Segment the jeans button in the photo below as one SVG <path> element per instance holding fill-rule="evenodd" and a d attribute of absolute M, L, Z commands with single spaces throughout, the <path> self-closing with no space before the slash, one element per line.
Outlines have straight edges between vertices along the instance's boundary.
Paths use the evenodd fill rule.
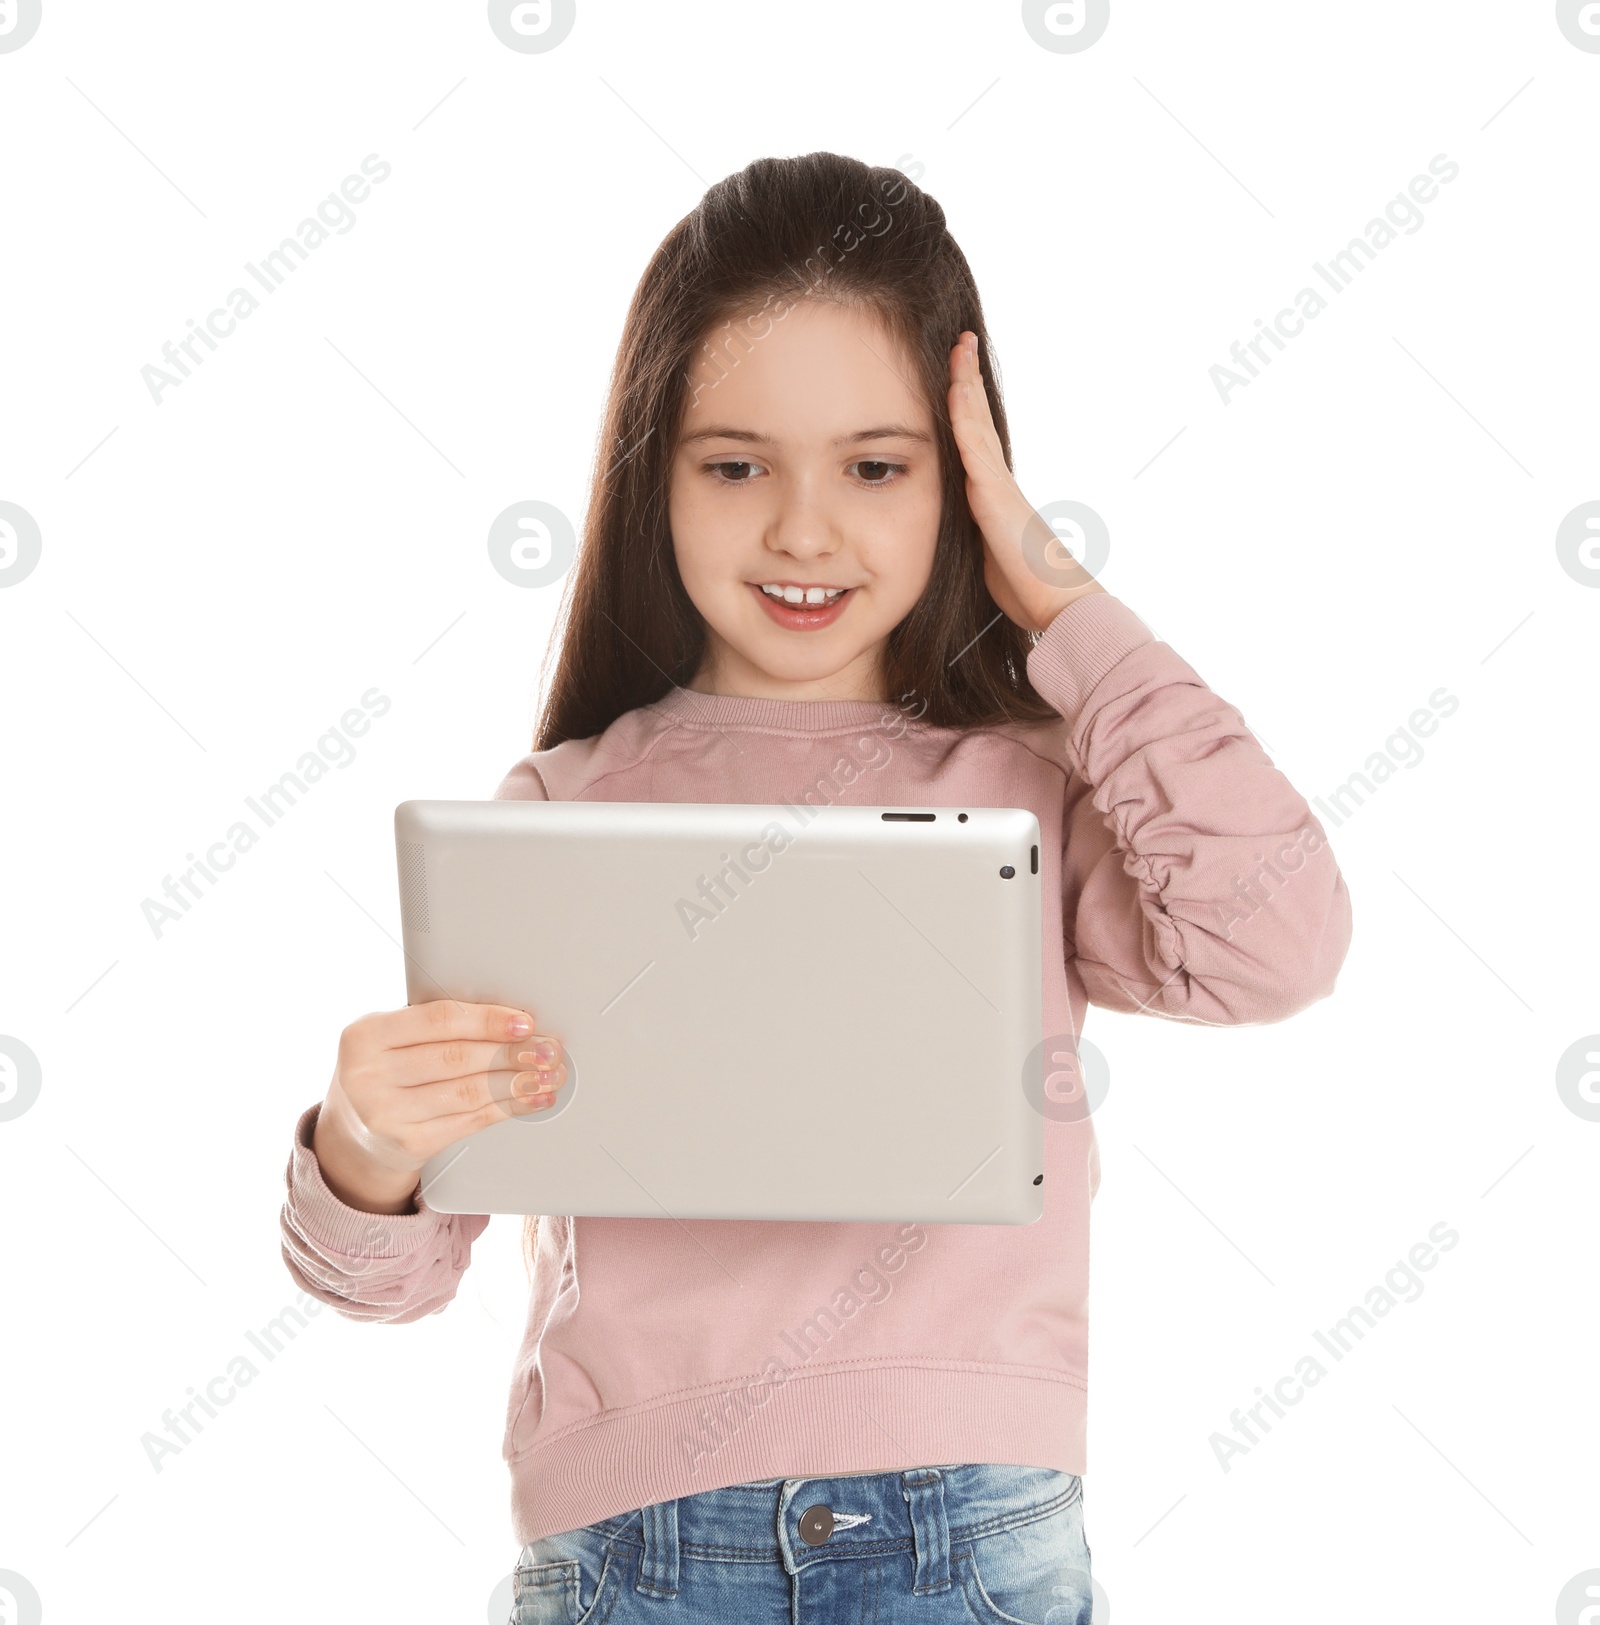
<path fill-rule="evenodd" d="M 823 1504 L 816 1504 L 805 1510 L 800 1516 L 798 1526 L 801 1537 L 807 1544 L 814 1547 L 823 1544 L 830 1536 L 834 1526 L 834 1519 L 830 1508 Z"/>

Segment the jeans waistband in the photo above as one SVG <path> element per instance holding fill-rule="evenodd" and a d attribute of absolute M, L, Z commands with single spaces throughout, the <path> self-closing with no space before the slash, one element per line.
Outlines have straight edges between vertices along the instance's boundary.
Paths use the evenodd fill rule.
<path fill-rule="evenodd" d="M 680 1556 L 727 1561 L 779 1561 L 790 1575 L 813 1563 L 910 1551 L 915 1557 L 914 1592 L 943 1589 L 950 1583 L 950 1545 L 1052 1515 L 1081 1491 L 1078 1478 L 1053 1469 L 999 1464 L 955 1464 L 860 1476 L 821 1476 L 766 1480 L 723 1487 L 655 1504 L 599 1521 L 591 1527 L 610 1542 L 643 1546 L 638 1590 L 667 1598 L 678 1595 Z"/>

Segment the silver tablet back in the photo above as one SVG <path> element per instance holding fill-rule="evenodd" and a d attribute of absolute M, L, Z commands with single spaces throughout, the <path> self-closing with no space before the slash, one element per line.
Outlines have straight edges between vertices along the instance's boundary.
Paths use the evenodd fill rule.
<path fill-rule="evenodd" d="M 1025 809 L 507 801 L 406 801 L 395 815 L 409 1004 L 447 997 L 520 1006 L 565 1047 L 569 1076 L 552 1109 L 499 1121 L 439 1153 L 422 1172 L 422 1198 L 438 1211 L 741 1219 L 1030 1224 L 1042 1214 L 1042 1118 L 1035 1106 L 1042 1031 L 1042 937 L 1037 818 Z M 493 1087 L 507 1098 L 517 1045 L 508 1045 Z"/>

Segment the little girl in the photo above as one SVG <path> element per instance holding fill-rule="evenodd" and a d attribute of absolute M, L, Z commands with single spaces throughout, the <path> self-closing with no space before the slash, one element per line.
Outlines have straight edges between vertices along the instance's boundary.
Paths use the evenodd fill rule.
<path fill-rule="evenodd" d="M 713 187 L 656 251 L 636 292 L 619 349 L 582 547 L 568 581 L 559 654 L 535 743 L 495 792 L 520 799 L 1029 807 L 1040 821 L 1044 893 L 1044 1218 L 1030 1225 L 749 1222 L 544 1216 L 527 1221 L 532 1297 L 503 1437 L 518 1544 L 513 1625 L 656 1622 L 1082 1625 L 1091 1619 L 1090 1554 L 1083 1528 L 1090 1202 L 1100 1179 L 1093 1126 L 1080 1089 L 1061 1092 L 1088 1004 L 1203 1024 L 1279 1021 L 1332 992 L 1351 934 L 1349 895 L 1318 822 L 1229 705 L 1063 549 L 1012 478 L 1007 418 L 989 372 L 980 296 L 939 205 L 897 171 L 819 153 L 759 161 Z M 419 1195 L 419 1170 L 435 1152 L 508 1115 L 545 1110 L 565 1082 L 559 1033 L 540 1033 L 536 1012 L 442 1000 L 358 1019 L 344 1030 L 328 1095 L 299 1118 L 282 1216 L 285 1261 L 298 1284 L 351 1319 L 411 1322 L 451 1301 L 488 1217 L 435 1213 Z M 827 1046 L 771 968 L 772 1042 Z M 1016 1080 L 978 1075 L 972 1088 L 1014 1088 Z"/>

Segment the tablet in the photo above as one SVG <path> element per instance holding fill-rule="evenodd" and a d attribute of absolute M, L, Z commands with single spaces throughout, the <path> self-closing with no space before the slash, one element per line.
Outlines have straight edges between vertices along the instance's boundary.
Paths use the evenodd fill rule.
<path fill-rule="evenodd" d="M 421 1196 L 436 1211 L 634 1217 L 1026 1224 L 1042 1215 L 1042 917 L 1038 819 L 1026 808 L 415 800 L 396 807 L 395 824 L 408 1004 L 447 998 L 522 1007 L 564 1047 L 569 1076 L 551 1108 L 498 1121 L 442 1150 L 422 1169 Z M 507 1100 L 521 1042 L 507 1043 L 493 1092 Z"/>

